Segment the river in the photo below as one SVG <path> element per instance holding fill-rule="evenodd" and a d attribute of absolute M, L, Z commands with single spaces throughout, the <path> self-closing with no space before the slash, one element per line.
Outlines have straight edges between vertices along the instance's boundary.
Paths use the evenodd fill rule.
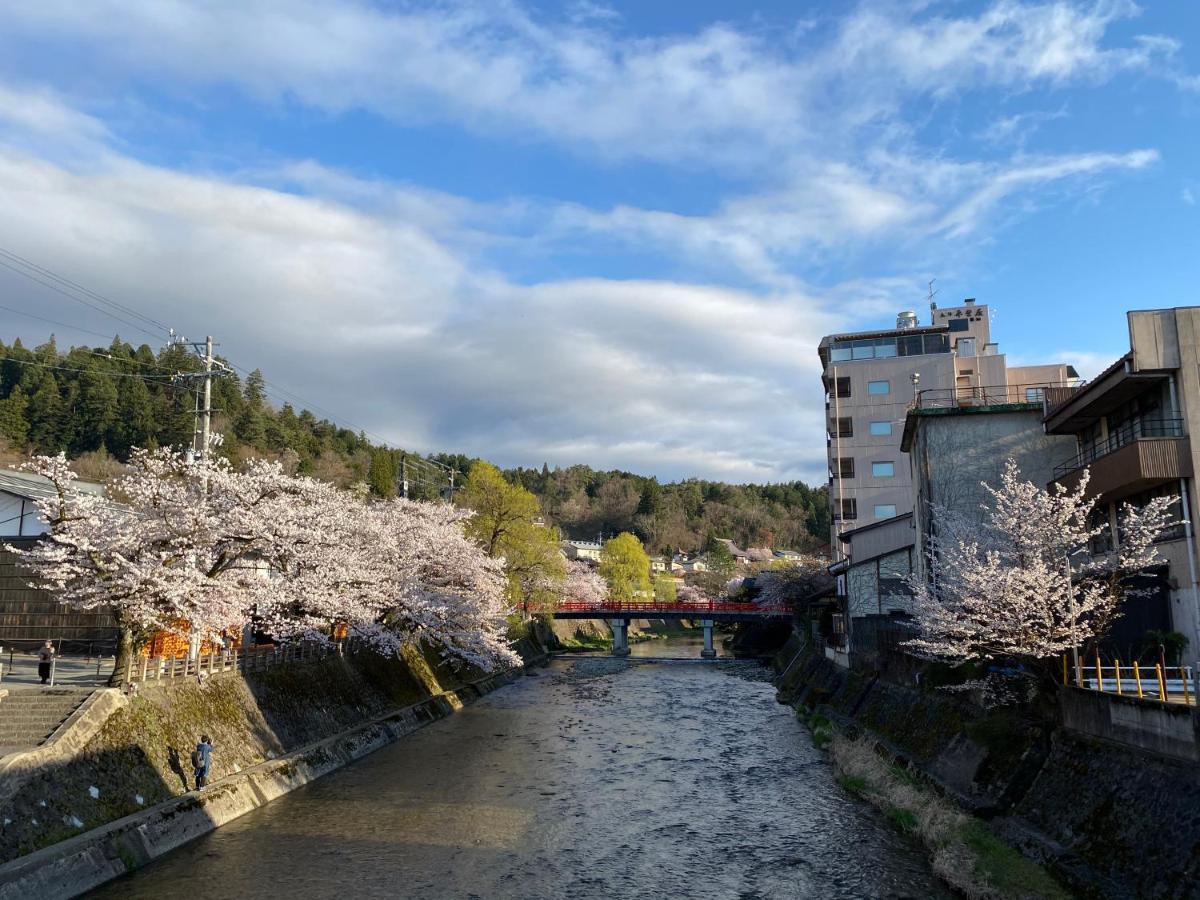
<path fill-rule="evenodd" d="M 753 662 L 636 662 L 595 657 L 561 660 L 348 767 L 261 808 L 94 894 L 119 899 L 178 896 L 324 898 L 328 897 L 511 898 L 858 898 L 945 897 L 919 851 L 867 806 L 847 796 L 789 708 L 776 704 L 766 669 Z M 654 655 L 699 654 L 693 639 L 653 641 Z"/>

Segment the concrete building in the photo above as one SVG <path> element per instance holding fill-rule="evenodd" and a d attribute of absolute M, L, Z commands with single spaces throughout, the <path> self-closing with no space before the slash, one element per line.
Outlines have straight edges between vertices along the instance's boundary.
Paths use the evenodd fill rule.
<path fill-rule="evenodd" d="M 1023 478 L 1043 485 L 1051 479 L 1056 464 L 1074 448 L 1072 439 L 1046 433 L 1041 425 L 1045 408 L 1043 398 L 1001 397 L 988 404 L 967 402 L 948 404 L 940 402 L 927 405 L 922 394 L 907 414 L 900 444 L 912 484 L 914 546 L 920 551 L 927 546 L 931 530 L 931 508 L 937 506 L 978 522 L 984 515 L 981 506 L 990 498 L 982 484 L 998 485 L 1007 460 L 1014 459 Z M 923 576 L 925 565 L 924 551 L 914 554 L 914 571 Z"/>
<path fill-rule="evenodd" d="M 845 554 L 838 533 L 912 512 L 914 495 L 910 470 L 901 455 L 900 443 L 907 410 L 920 392 L 926 406 L 960 407 L 971 404 L 1041 400 L 1045 386 L 1074 384 L 1078 379 L 1074 369 L 1066 365 L 1011 367 L 991 339 L 988 307 L 969 298 L 959 306 L 932 310 L 932 325 L 919 326 L 915 312 L 900 313 L 895 329 L 825 336 L 819 344 L 828 423 L 827 438 L 832 514 L 831 541 L 836 559 Z"/>
<path fill-rule="evenodd" d="M 598 542 L 577 540 L 563 540 L 561 544 L 562 551 L 567 558 L 573 560 L 581 560 L 594 563 L 599 563 L 601 556 L 602 544 Z"/>
<path fill-rule="evenodd" d="M 1165 564 L 1154 574 L 1150 597 L 1160 596 L 1170 628 L 1189 638 L 1187 653 L 1193 659 L 1200 649 L 1200 600 L 1197 577 L 1197 555 L 1200 551 L 1194 526 L 1198 499 L 1195 482 L 1200 448 L 1191 446 L 1190 434 L 1200 432 L 1200 306 L 1127 312 L 1130 351 L 1089 383 L 1069 389 L 1047 391 L 1046 434 L 1066 436 L 1073 444 L 1061 457 L 1048 482 L 1076 486 L 1085 467 L 1091 472 L 1088 490 L 1101 498 L 1096 520 L 1108 528 L 1093 550 L 1104 553 L 1120 543 L 1119 508 L 1126 503 L 1137 505 L 1156 495 L 1179 496 L 1175 512 L 1179 523 L 1164 536 L 1157 548 Z M 1155 627 L 1153 604 L 1136 613 L 1138 626 Z"/>

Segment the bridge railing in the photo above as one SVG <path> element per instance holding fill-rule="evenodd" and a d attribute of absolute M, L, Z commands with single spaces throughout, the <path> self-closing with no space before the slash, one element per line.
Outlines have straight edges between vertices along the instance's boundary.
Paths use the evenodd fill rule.
<path fill-rule="evenodd" d="M 792 609 L 785 605 L 776 606 L 730 601 L 712 601 L 697 603 L 673 603 L 650 600 L 598 604 L 576 601 L 565 601 L 557 604 L 557 610 L 564 612 L 595 612 L 597 619 L 610 615 L 635 613 L 651 619 L 654 613 L 692 613 L 698 618 L 710 613 L 736 613 L 752 615 L 792 615 Z"/>

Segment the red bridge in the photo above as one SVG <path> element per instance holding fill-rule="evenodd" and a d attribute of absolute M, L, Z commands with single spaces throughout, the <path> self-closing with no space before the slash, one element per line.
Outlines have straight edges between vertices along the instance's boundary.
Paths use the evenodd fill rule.
<path fill-rule="evenodd" d="M 792 618 L 793 610 L 787 606 L 771 606 L 723 601 L 708 601 L 699 603 L 666 602 L 652 600 L 595 604 L 573 601 L 560 602 L 553 614 L 558 619 L 605 619 L 614 633 L 613 655 L 629 655 L 627 630 L 631 619 L 699 619 L 704 631 L 704 648 L 701 654 L 703 658 L 714 658 L 716 654 L 712 642 L 712 628 L 716 621 L 735 622 L 763 621 Z"/>

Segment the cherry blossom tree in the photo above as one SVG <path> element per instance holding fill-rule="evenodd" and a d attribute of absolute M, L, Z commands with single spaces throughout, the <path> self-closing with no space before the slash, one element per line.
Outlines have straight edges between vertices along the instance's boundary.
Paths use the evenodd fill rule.
<path fill-rule="evenodd" d="M 599 606 L 608 600 L 608 587 L 606 582 L 592 566 L 578 560 L 568 561 L 566 578 L 561 589 L 564 600 Z"/>
<path fill-rule="evenodd" d="M 74 476 L 63 456 L 35 458 L 27 467 L 51 480 L 55 495 L 38 505 L 49 526 L 48 538 L 19 553 L 22 565 L 68 604 L 81 608 L 111 607 L 121 631 L 117 672 L 130 660 L 136 639 L 153 630 L 186 627 L 202 636 L 241 627 L 254 616 L 277 637 L 327 639 L 339 624 L 386 652 L 409 642 L 436 645 L 446 656 L 485 668 L 516 661 L 506 639 L 505 579 L 501 562 L 489 559 L 462 528 L 470 513 L 444 505 L 394 501 L 373 504 L 321 481 L 288 475 L 278 463 L 253 461 L 236 471 L 224 460 L 197 460 L 162 449 L 132 453 L 130 471 L 111 482 L 108 499 L 74 489 Z"/>
<path fill-rule="evenodd" d="M 937 506 L 932 509 L 933 535 L 926 550 L 929 579 L 911 578 L 918 636 L 906 644 L 919 655 L 955 663 L 976 659 L 1011 658 L 1044 659 L 1070 651 L 1104 632 L 1127 594 L 1122 582 L 1124 575 L 1144 569 L 1158 558 L 1154 541 L 1170 523 L 1170 508 L 1177 498 L 1156 498 L 1140 509 L 1126 505 L 1122 511 L 1120 549 L 1100 556 L 1089 553 L 1089 543 L 1104 530 L 1089 523 L 1096 499 L 1087 497 L 1088 471 L 1072 491 L 1057 484 L 1050 492 L 1020 478 L 1015 461 L 1007 461 L 998 488 L 983 484 L 991 498 L 980 525 Z"/>
<path fill-rule="evenodd" d="M 773 607 L 798 607 L 810 598 L 832 586 L 835 580 L 828 574 L 826 561 L 814 556 L 804 556 L 762 572 L 755 578 L 758 593 L 755 599 L 759 605 Z"/>

